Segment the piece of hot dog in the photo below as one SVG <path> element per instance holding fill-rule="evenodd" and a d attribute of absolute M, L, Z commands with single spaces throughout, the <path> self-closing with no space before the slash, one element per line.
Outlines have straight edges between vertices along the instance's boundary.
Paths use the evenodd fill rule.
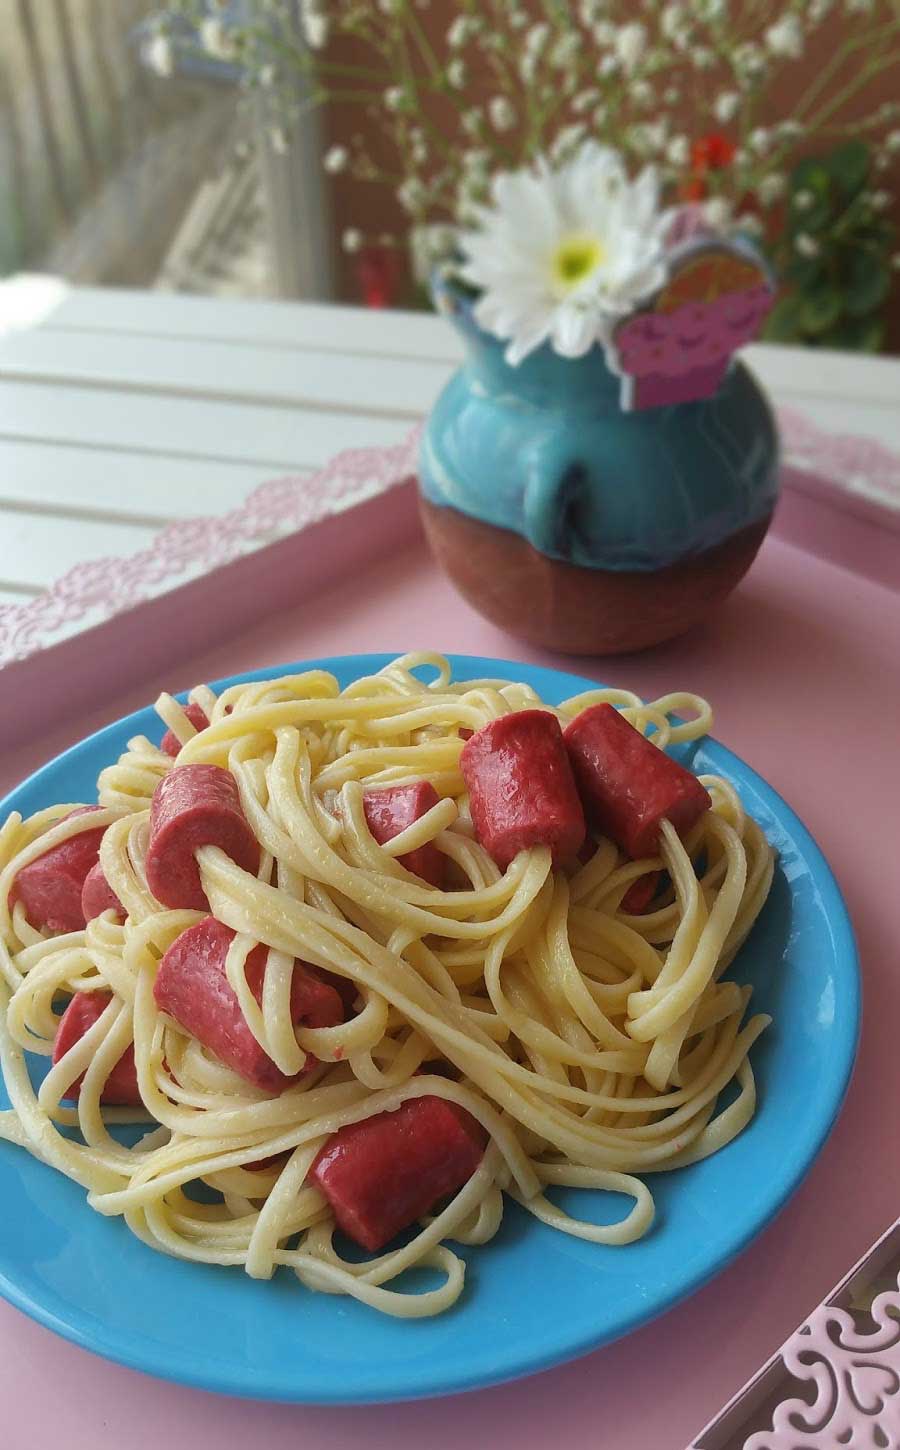
<path fill-rule="evenodd" d="M 460 766 L 469 792 L 471 816 L 478 840 L 503 870 L 522 849 L 543 845 L 551 847 L 554 863 L 577 855 L 585 836 L 585 819 L 556 716 L 540 710 L 524 710 L 494 719 L 468 739 L 460 755 Z"/>
<path fill-rule="evenodd" d="M 327 1141 L 314 1162 L 311 1176 L 330 1203 L 338 1227 L 368 1251 L 377 1252 L 398 1233 L 430 1211 L 437 1200 L 459 1189 L 476 1171 L 484 1152 L 486 1137 L 480 1124 L 466 1110 L 437 1096 L 429 1095 L 407 1100 L 394 1112 L 385 1112 L 342 1128 Z"/>
<path fill-rule="evenodd" d="M 634 860 L 651 856 L 658 850 L 661 822 L 667 818 L 681 836 L 686 833 L 711 805 L 711 797 L 695 776 L 659 749 L 610 704 L 606 703 L 584 709 L 567 727 L 563 737 L 587 813 L 598 828 Z"/>
<path fill-rule="evenodd" d="M 439 803 L 439 797 L 431 782 L 418 781 L 411 784 L 366 791 L 363 800 L 366 822 L 373 837 L 381 846 L 395 837 Z M 445 857 L 433 842 L 429 843 L 397 858 L 406 869 L 438 888 L 443 888 L 445 877 Z"/>
<path fill-rule="evenodd" d="M 297 1080 L 282 1073 L 253 1035 L 241 1011 L 238 999 L 227 979 L 225 967 L 227 953 L 236 933 L 212 917 L 207 917 L 180 935 L 171 945 L 160 962 L 154 988 L 155 1003 L 222 1062 L 259 1089 L 275 1095 Z M 297 960 L 294 965 L 290 1000 L 291 1020 L 295 1026 L 322 1027 L 335 1026 L 344 1020 L 344 1008 L 338 993 L 316 975 L 315 969 Z M 257 1002 L 261 1004 L 268 949 L 261 944 L 247 956 L 246 979 Z M 309 1054 L 303 1071 L 312 1071 L 317 1061 Z"/>
<path fill-rule="evenodd" d="M 229 771 L 216 765 L 196 764 L 173 767 L 157 786 L 151 802 L 150 837 L 146 860 L 146 876 L 149 889 L 161 904 L 169 907 L 208 910 L 209 905 L 201 883 L 194 852 L 204 845 L 218 846 L 238 865 L 253 875 L 258 870 L 260 857 L 259 845 L 243 813 L 236 783 Z"/>
<path fill-rule="evenodd" d="M 84 928 L 85 918 L 82 908 L 82 893 L 86 878 L 98 860 L 100 844 L 105 827 L 83 831 L 53 847 L 18 871 L 9 893 L 10 908 L 18 899 L 22 901 L 27 918 L 33 927 L 54 932 L 69 932 Z M 64 820 L 101 810 L 100 806 L 84 806 L 73 810 Z"/>
<path fill-rule="evenodd" d="M 95 1023 L 112 1000 L 112 995 L 109 991 L 76 992 L 60 1019 L 53 1045 L 52 1062 L 57 1064 L 65 1054 Z M 100 1096 L 100 1103 L 123 1106 L 140 1105 L 142 1101 L 139 1090 L 134 1055 L 133 1042 L 127 1048 L 109 1075 Z M 83 1081 L 83 1074 L 67 1090 L 67 1097 L 77 1098 Z"/>

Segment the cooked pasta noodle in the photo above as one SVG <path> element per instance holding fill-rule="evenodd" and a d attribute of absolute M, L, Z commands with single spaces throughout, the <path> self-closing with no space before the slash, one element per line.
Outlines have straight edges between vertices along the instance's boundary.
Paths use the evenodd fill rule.
<path fill-rule="evenodd" d="M 155 1006 L 153 984 L 161 956 L 203 913 L 162 908 L 148 889 L 145 873 L 151 795 L 174 761 L 141 735 L 98 778 L 99 815 L 67 817 L 71 804 L 8 820 L 0 831 L 0 1057 L 12 1109 L 0 1115 L 0 1135 L 85 1186 L 92 1209 L 123 1218 L 152 1247 L 195 1262 L 240 1266 L 259 1279 L 286 1265 L 310 1289 L 353 1296 L 376 1309 L 406 1317 L 436 1314 L 454 1303 L 463 1288 L 464 1261 L 450 1244 L 486 1244 L 501 1224 L 504 1193 L 550 1227 L 603 1244 L 624 1245 L 648 1233 L 655 1213 L 645 1175 L 690 1164 L 720 1149 L 747 1125 L 757 1102 L 748 1052 L 769 1019 L 745 1016 L 751 990 L 722 978 L 764 904 L 773 874 L 773 851 L 727 781 L 704 775 L 714 805 L 683 841 L 665 821 L 656 858 L 630 862 L 605 840 L 587 864 L 554 870 L 546 846 L 522 851 L 503 873 L 475 838 L 459 763 L 461 736 L 512 710 L 547 708 L 564 723 L 587 706 L 610 701 L 659 746 L 699 737 L 711 724 L 706 701 L 680 692 L 646 704 L 626 690 L 589 690 L 552 710 L 526 684 L 496 680 L 455 682 L 442 656 L 419 652 L 341 690 L 332 675 L 318 670 L 193 695 L 211 722 L 198 734 L 174 699 L 164 695 L 156 708 L 183 744 L 177 763 L 219 764 L 233 773 L 246 817 L 262 849 L 259 874 L 252 877 L 215 846 L 200 847 L 196 859 L 213 915 L 235 932 L 225 970 L 253 1036 L 284 1074 L 296 1074 L 312 1053 L 315 1069 L 278 1096 L 266 1096 L 223 1065 Z M 469 1110 L 490 1141 L 475 1175 L 401 1247 L 358 1263 L 340 1255 L 328 1202 L 307 1176 L 321 1146 L 339 1127 L 432 1094 Z M 80 930 L 52 937 L 35 929 L 8 895 L 18 870 L 58 841 L 106 824 L 99 860 L 127 915 L 123 925 L 107 912 Z M 292 1028 L 288 1003 L 294 957 L 352 982 L 358 1010 L 341 1026 Z M 376 844 L 366 825 L 363 790 L 426 779 L 441 801 L 384 847 Z M 24 1053 L 50 1055 L 64 997 L 103 988 L 114 995 L 100 1018 L 34 1090 Z M 547 1196 L 560 1185 L 626 1196 L 632 1205 L 612 1224 L 573 1219 Z M 143 1111 L 99 1106 L 105 1078 L 132 1040 Z M 429 842 L 453 863 L 454 890 L 438 890 L 407 871 L 397 858 Z M 635 879 L 667 871 L 667 890 L 644 915 L 628 915 L 621 902 Z M 244 972 L 249 954 L 260 942 L 270 950 L 259 1004 Z M 413 1266 L 435 1271 L 438 1287 L 406 1288 L 398 1276 Z M 146 1126 L 133 1147 L 119 1144 L 110 1128 L 137 1119 Z M 737 1085 L 727 1107 L 716 1106 L 730 1083 Z M 197 1180 L 214 1192 L 197 1202 Z M 64 1101 L 83 1072 L 78 1099 Z"/>

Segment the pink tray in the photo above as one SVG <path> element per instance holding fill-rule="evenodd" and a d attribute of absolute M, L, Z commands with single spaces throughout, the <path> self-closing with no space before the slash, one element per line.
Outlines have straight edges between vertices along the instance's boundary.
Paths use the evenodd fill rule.
<path fill-rule="evenodd" d="M 897 734 L 900 715 L 900 544 L 896 518 L 831 491 L 812 475 L 793 474 L 772 533 L 745 583 L 704 628 L 675 644 L 627 659 L 569 661 L 522 645 L 478 618 L 434 569 L 425 551 L 410 486 L 401 482 L 377 498 L 59 645 L 7 666 L 0 677 L 0 791 L 91 730 L 152 699 L 160 688 L 176 690 L 236 671 L 331 653 L 428 647 L 556 664 L 650 694 L 687 687 L 712 698 L 718 734 L 782 792 L 815 834 L 836 870 L 856 924 L 865 980 L 866 1010 L 860 1059 L 845 1110 L 822 1156 L 790 1205 L 738 1262 L 688 1302 L 627 1339 L 578 1362 L 523 1382 L 446 1401 L 346 1410 L 264 1406 L 162 1384 L 92 1358 L 0 1303 L 0 1356 L 6 1415 L 0 1442 L 15 1450 L 54 1444 L 73 1450 L 241 1449 L 256 1443 L 270 1450 L 333 1450 L 365 1444 L 368 1450 L 457 1450 L 459 1443 L 522 1450 L 562 1441 L 569 1450 L 682 1450 L 896 1216 L 900 1205 L 900 962 L 900 916 Z M 392 477 L 405 455 L 395 450 Z"/>

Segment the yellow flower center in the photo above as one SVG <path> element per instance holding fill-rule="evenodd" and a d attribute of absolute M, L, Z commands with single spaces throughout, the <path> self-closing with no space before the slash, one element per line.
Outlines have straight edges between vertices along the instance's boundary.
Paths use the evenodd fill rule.
<path fill-rule="evenodd" d="M 574 289 L 606 261 L 607 252 L 602 242 L 594 236 L 573 235 L 563 239 L 557 247 L 551 258 L 551 272 L 555 290 L 564 294 Z"/>

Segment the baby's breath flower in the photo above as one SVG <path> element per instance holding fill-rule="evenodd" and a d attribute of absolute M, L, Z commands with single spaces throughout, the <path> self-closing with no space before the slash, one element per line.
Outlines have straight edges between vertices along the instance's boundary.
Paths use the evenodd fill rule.
<path fill-rule="evenodd" d="M 617 28 L 610 20 L 601 20 L 594 27 L 592 32 L 593 38 L 599 46 L 603 47 L 612 45 L 616 42 Z"/>
<path fill-rule="evenodd" d="M 465 134 L 472 137 L 479 136 L 483 128 L 484 121 L 483 110 L 479 107 L 472 107 L 463 113 L 460 119 L 460 124 Z"/>
<path fill-rule="evenodd" d="M 426 188 L 418 177 L 409 177 L 399 187 L 397 193 L 398 200 L 404 209 L 413 214 L 421 210 L 427 198 Z"/>
<path fill-rule="evenodd" d="M 815 201 L 815 196 L 813 192 L 806 187 L 797 191 L 793 198 L 793 205 L 794 209 L 802 213 L 810 209 L 813 205 Z"/>
<path fill-rule="evenodd" d="M 553 67 L 560 70 L 567 70 L 577 58 L 582 45 L 582 38 L 576 30 L 573 29 L 561 35 L 552 48 L 550 56 L 550 62 Z"/>
<path fill-rule="evenodd" d="M 403 107 L 405 100 L 405 93 L 402 87 L 397 86 L 393 86 L 386 89 L 383 97 L 385 106 L 388 111 L 395 112 L 399 111 Z"/>
<path fill-rule="evenodd" d="M 721 92 L 714 102 L 713 109 L 716 118 L 721 124 L 726 124 L 734 118 L 741 105 L 741 97 L 736 91 Z"/>
<path fill-rule="evenodd" d="M 147 44 L 144 54 L 146 64 L 157 74 L 165 78 L 171 77 L 174 72 L 174 54 L 172 44 L 168 35 L 159 32 L 151 38 Z"/>
<path fill-rule="evenodd" d="M 629 93 L 633 104 L 640 107 L 645 107 L 651 105 L 656 97 L 656 92 L 652 84 L 646 80 L 637 80 L 631 85 Z"/>
<path fill-rule="evenodd" d="M 647 30 L 641 22 L 632 22 L 620 27 L 615 38 L 615 46 L 616 54 L 626 74 L 632 74 L 640 63 L 646 48 Z"/>
<path fill-rule="evenodd" d="M 491 99 L 488 106 L 488 115 L 492 126 L 499 132 L 503 132 L 512 128 L 516 122 L 516 111 L 511 101 L 506 96 L 498 95 Z"/>
<path fill-rule="evenodd" d="M 235 52 L 235 43 L 223 19 L 217 16 L 208 16 L 200 23 L 199 34 L 200 42 L 206 52 L 215 58 L 224 60 L 231 59 Z"/>
<path fill-rule="evenodd" d="M 744 42 L 737 46 L 732 55 L 732 62 L 735 72 L 742 84 L 753 84 L 763 76 L 767 68 L 767 62 L 761 47 L 753 42 Z"/>
<path fill-rule="evenodd" d="M 885 146 L 889 152 L 900 152 L 900 128 L 889 133 L 885 139 Z"/>
<path fill-rule="evenodd" d="M 617 57 L 611 54 L 607 54 L 601 58 L 598 67 L 598 73 L 602 78 L 606 79 L 617 72 L 619 68 L 619 63 Z"/>
<path fill-rule="evenodd" d="M 676 86 L 672 85 L 667 87 L 663 93 L 663 100 L 668 105 L 675 105 L 680 101 L 681 97 L 680 89 Z"/>
<path fill-rule="evenodd" d="M 763 155 L 770 150 L 772 142 L 772 137 L 771 132 L 768 128 L 762 127 L 758 127 L 751 132 L 748 139 L 751 147 L 758 155 Z"/>
<path fill-rule="evenodd" d="M 461 58 L 457 57 L 448 64 L 446 75 L 448 83 L 455 89 L 461 89 L 466 85 L 467 77 L 467 71 L 465 63 Z"/>
<path fill-rule="evenodd" d="M 681 134 L 671 138 L 666 148 L 666 157 L 673 165 L 680 166 L 686 165 L 690 157 L 690 145 L 686 135 Z"/>
<path fill-rule="evenodd" d="M 818 257 L 821 250 L 820 243 L 808 233 L 800 232 L 794 237 L 794 247 L 798 254 L 804 258 L 811 259 Z"/>
<path fill-rule="evenodd" d="M 773 172 L 762 178 L 757 188 L 757 194 L 761 203 L 767 206 L 771 205 L 782 197 L 786 190 L 786 180 L 782 174 Z"/>
<path fill-rule="evenodd" d="M 868 199 L 871 205 L 875 210 L 882 211 L 886 210 L 891 206 L 892 198 L 890 192 L 883 190 L 878 190 L 870 195 Z"/>
<path fill-rule="evenodd" d="M 311 49 L 316 50 L 323 48 L 327 41 L 329 28 L 329 21 L 324 6 L 324 0 L 302 0 L 301 11 L 301 20 L 303 32 L 306 42 Z"/>
<path fill-rule="evenodd" d="M 330 174 L 337 174 L 346 170 L 349 159 L 349 153 L 343 145 L 332 145 L 326 153 L 323 160 L 324 170 Z"/>
<path fill-rule="evenodd" d="M 686 6 L 679 0 L 673 0 L 673 2 L 666 5 L 663 10 L 660 23 L 661 32 L 666 38 L 674 40 L 684 28 L 687 20 Z"/>
<path fill-rule="evenodd" d="M 760 237 L 764 234 L 765 228 L 759 217 L 752 213 L 741 213 L 736 218 L 734 224 L 735 229 L 755 237 Z"/>
<path fill-rule="evenodd" d="M 804 53 L 804 36 L 803 29 L 799 16 L 794 13 L 787 13 L 777 22 L 766 29 L 764 36 L 767 47 L 775 55 L 796 59 Z"/>
<path fill-rule="evenodd" d="M 272 148 L 276 154 L 281 155 L 287 154 L 289 147 L 288 137 L 283 127 L 279 126 L 275 126 L 270 129 L 269 134 L 269 140 Z"/>
<path fill-rule="evenodd" d="M 573 98 L 572 105 L 572 110 L 576 115 L 580 115 L 591 109 L 595 105 L 600 101 L 600 93 L 596 89 L 592 88 L 581 91 Z"/>
<path fill-rule="evenodd" d="M 703 214 L 709 226 L 718 231 L 725 231 L 731 222 L 732 214 L 731 204 L 725 197 L 714 197 L 703 203 Z"/>
<path fill-rule="evenodd" d="M 363 243 L 363 237 L 361 232 L 356 228 L 348 228 L 343 231 L 341 242 L 344 252 L 351 254 L 359 252 Z"/>
<path fill-rule="evenodd" d="M 710 69 L 715 63 L 715 54 L 709 47 L 703 46 L 695 46 L 690 53 L 690 60 L 694 67 L 699 70 Z"/>
<path fill-rule="evenodd" d="M 471 27 L 472 17 L 465 15 L 459 15 L 454 20 L 447 32 L 446 38 L 447 44 L 451 49 L 458 49 L 467 44 L 472 34 Z"/>

